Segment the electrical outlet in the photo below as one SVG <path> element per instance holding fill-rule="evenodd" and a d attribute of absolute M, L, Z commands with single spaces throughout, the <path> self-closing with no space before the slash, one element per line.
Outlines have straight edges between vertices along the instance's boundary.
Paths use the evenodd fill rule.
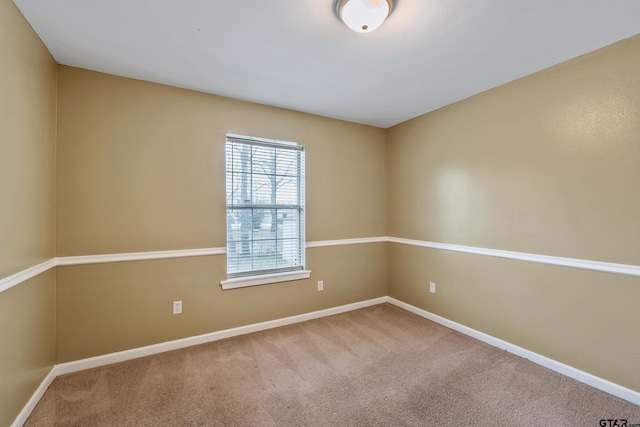
<path fill-rule="evenodd" d="M 182 312 L 182 301 L 174 301 L 173 304 L 173 313 L 174 315 L 183 313 Z"/>
<path fill-rule="evenodd" d="M 434 282 L 430 282 L 430 292 L 432 293 L 436 293 L 436 284 Z"/>
<path fill-rule="evenodd" d="M 323 291 L 324 288 L 323 281 L 318 281 L 317 283 L 318 291 Z"/>

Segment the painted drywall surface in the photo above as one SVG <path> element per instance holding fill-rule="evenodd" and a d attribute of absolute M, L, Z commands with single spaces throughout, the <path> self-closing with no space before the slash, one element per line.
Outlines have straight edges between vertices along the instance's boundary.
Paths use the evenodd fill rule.
<path fill-rule="evenodd" d="M 213 247 L 225 246 L 224 145 L 226 132 L 300 142 L 306 146 L 307 241 L 386 235 L 386 135 L 384 130 L 185 90 L 61 66 L 59 70 L 59 95 L 57 252 L 58 256 Z"/>
<path fill-rule="evenodd" d="M 0 0 L 0 129 L 0 275 L 1 279 L 52 258 L 55 250 L 55 146 L 56 130 L 56 64 L 37 36 L 10 0 Z M 0 389 L 0 426 L 10 425 L 54 364 L 54 275 L 49 271 L 0 294 Z"/>
<path fill-rule="evenodd" d="M 56 116 L 56 64 L 31 28 L 11 1 L 0 0 L 0 85 L 0 233 L 0 279 L 51 258 L 54 254 L 55 148 Z"/>
<path fill-rule="evenodd" d="M 638 265 L 640 261 L 640 116 L 640 35 L 585 56 L 524 78 L 396 126 L 388 131 L 389 209 L 389 235 L 422 240 Z"/>
<path fill-rule="evenodd" d="M 54 314 L 55 290 L 53 285 L 54 271 L 48 271 L 0 294 L 0 340 L 3 344 L 0 350 L 0 425 L 7 426 L 11 424 L 53 366 L 53 360 L 55 340 L 54 335 Z"/>
<path fill-rule="evenodd" d="M 389 235 L 431 241 L 640 265 L 640 78 L 640 37 L 634 37 L 564 64 L 524 78 L 392 128 L 388 131 Z M 640 343 L 638 339 L 640 278 L 534 264 L 524 262 L 389 244 L 389 295 L 635 390 L 640 390 Z M 436 281 L 438 292 L 434 295 L 428 293 L 428 282 Z"/>
<path fill-rule="evenodd" d="M 225 256 L 216 256 L 61 267 L 57 267 L 57 363 L 65 362 L 245 325 L 304 313 L 382 296 L 386 295 L 386 243 L 315 248 L 307 250 L 307 266 L 312 272 L 311 279 L 222 291 L 218 282 L 225 278 Z M 172 301 L 183 301 L 183 314 L 172 315 Z M 317 280 L 324 280 L 324 291 L 317 292 Z"/>
<path fill-rule="evenodd" d="M 225 247 L 226 236 L 224 148 L 226 132 L 299 142 L 306 146 L 306 241 L 342 239 L 386 235 L 386 135 L 385 130 L 93 72 L 64 66 L 59 68 L 57 256 L 215 247 Z M 345 304 L 386 294 L 386 247 L 382 244 L 307 249 L 307 268 L 312 269 L 312 279 L 221 292 L 219 281 L 225 279 L 225 256 L 65 267 L 57 268 L 57 362 L 63 362 Z M 183 300 L 185 314 L 172 316 L 171 301 Z M 316 292 L 316 280 L 325 280 L 325 292 Z"/>
<path fill-rule="evenodd" d="M 637 326 L 640 322 L 640 313 L 637 309 L 637 302 L 640 298 L 640 284 L 636 277 L 554 266 L 397 244 L 389 244 L 389 296 L 408 302 L 426 310 L 626 387 L 640 391 L 640 372 L 637 368 L 640 354 Z M 429 293 L 429 282 L 436 282 L 436 294 Z"/>

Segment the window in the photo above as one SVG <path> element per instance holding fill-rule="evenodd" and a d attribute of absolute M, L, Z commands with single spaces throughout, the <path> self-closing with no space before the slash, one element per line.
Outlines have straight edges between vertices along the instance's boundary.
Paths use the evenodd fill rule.
<path fill-rule="evenodd" d="M 305 242 L 304 237 L 304 176 L 305 160 L 303 146 L 296 143 L 227 134 L 226 144 L 226 194 L 227 240 L 227 280 L 222 282 L 223 289 L 297 279 L 309 277 L 309 272 L 304 271 Z"/>

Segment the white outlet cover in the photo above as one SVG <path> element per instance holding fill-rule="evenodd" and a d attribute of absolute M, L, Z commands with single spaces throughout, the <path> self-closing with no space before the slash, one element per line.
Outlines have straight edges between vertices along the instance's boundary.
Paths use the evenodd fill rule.
<path fill-rule="evenodd" d="M 173 314 L 181 314 L 182 312 L 182 301 L 174 301 L 173 304 Z"/>
<path fill-rule="evenodd" d="M 430 292 L 432 293 L 436 293 L 436 284 L 434 282 L 430 282 Z"/>

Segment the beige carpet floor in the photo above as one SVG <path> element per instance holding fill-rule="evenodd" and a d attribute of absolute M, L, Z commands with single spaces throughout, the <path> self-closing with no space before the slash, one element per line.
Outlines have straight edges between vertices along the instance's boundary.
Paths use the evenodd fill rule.
<path fill-rule="evenodd" d="M 640 407 L 619 399 L 388 304 L 347 313 L 85 371 L 57 378 L 45 394 L 25 426 L 528 426 L 599 426 L 600 419 L 627 419 L 629 424 L 640 423 Z"/>

